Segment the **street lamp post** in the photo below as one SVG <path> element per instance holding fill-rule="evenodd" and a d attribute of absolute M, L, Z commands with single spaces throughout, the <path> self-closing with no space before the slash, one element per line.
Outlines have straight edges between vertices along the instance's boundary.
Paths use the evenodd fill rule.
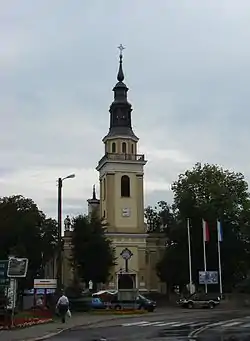
<path fill-rule="evenodd" d="M 62 185 L 63 181 L 67 179 L 74 178 L 76 174 L 71 174 L 66 177 L 62 178 L 58 178 L 58 231 L 57 229 L 58 237 L 58 246 L 57 265 L 57 284 L 58 290 L 62 290 Z"/>

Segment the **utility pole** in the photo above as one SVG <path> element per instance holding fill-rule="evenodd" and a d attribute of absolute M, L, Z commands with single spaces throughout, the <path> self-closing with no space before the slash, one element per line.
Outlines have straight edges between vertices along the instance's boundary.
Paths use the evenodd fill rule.
<path fill-rule="evenodd" d="M 62 184 L 64 180 L 69 179 L 75 178 L 75 174 L 71 174 L 63 178 L 58 178 L 58 226 L 57 235 L 58 239 L 57 246 L 57 285 L 58 293 L 61 291 L 63 282 L 62 279 L 62 267 L 63 263 L 62 258 L 63 247 L 62 232 Z"/>
<path fill-rule="evenodd" d="M 57 258 L 57 286 L 59 292 L 62 288 L 62 234 L 61 236 L 62 228 L 62 178 L 58 178 L 58 231 L 57 229 L 58 237 L 57 235 L 58 239 L 57 247 L 58 251 Z"/>

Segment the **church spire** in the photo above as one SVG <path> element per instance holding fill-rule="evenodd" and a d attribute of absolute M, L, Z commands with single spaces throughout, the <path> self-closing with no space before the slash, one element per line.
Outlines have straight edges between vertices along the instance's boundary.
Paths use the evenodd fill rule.
<path fill-rule="evenodd" d="M 95 185 L 93 185 L 92 194 L 92 198 L 91 198 L 87 200 L 88 204 L 88 214 L 91 215 L 93 211 L 99 209 L 100 201 L 101 200 L 97 199 L 96 194 L 96 190 Z"/>
<path fill-rule="evenodd" d="M 117 77 L 118 82 L 113 89 L 114 95 L 114 100 L 110 107 L 110 126 L 108 135 L 104 139 L 111 137 L 120 136 L 129 137 L 138 140 L 133 131 L 132 128 L 131 116 L 132 108 L 131 104 L 127 101 L 127 95 L 128 89 L 124 82 L 123 61 L 123 50 L 125 49 L 121 43 L 118 47 L 120 52 L 119 55 L 119 65 Z"/>
<path fill-rule="evenodd" d="M 93 185 L 93 189 L 92 200 L 96 200 L 96 192 L 95 185 Z"/>
<path fill-rule="evenodd" d="M 124 75 L 122 66 L 122 62 L 123 56 L 122 51 L 125 49 L 121 43 L 118 47 L 119 51 L 120 49 L 120 54 L 119 56 L 120 60 L 119 64 L 119 68 L 118 72 L 117 77 L 118 82 L 123 82 L 124 79 Z"/>

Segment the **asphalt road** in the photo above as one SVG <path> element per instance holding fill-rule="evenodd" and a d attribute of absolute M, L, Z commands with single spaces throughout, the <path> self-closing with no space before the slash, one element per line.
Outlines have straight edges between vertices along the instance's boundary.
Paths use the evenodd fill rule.
<path fill-rule="evenodd" d="M 181 311 L 168 317 L 163 316 L 149 316 L 145 315 L 140 318 L 134 318 L 124 321 L 119 320 L 103 323 L 90 327 L 80 327 L 62 333 L 49 339 L 49 341 L 94 341 L 98 340 L 117 341 L 144 341 L 148 340 L 157 341 L 190 341 L 189 336 L 198 332 L 197 336 L 198 340 L 211 341 L 215 340 L 222 330 L 226 331 L 229 328 L 239 326 L 239 330 L 243 329 L 248 330 L 250 335 L 250 318 L 243 318 L 244 312 L 229 312 L 212 310 L 203 310 Z M 237 324 L 233 324 L 232 319 L 237 319 L 235 318 L 240 317 L 238 321 L 242 321 Z M 213 323 L 215 327 L 205 329 Z M 219 340 L 222 341 L 221 337 Z"/>

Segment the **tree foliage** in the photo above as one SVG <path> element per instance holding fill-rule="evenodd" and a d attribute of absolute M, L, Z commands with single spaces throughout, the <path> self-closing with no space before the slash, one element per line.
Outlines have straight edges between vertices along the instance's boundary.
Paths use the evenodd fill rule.
<path fill-rule="evenodd" d="M 72 225 L 73 230 L 72 241 L 72 253 L 73 263 L 78 275 L 86 284 L 91 280 L 94 284 L 106 282 L 110 274 L 110 270 L 115 264 L 114 250 L 110 241 L 106 238 L 105 233 L 106 231 L 101 221 L 95 213 L 91 217 L 80 215 L 74 218 Z"/>
<path fill-rule="evenodd" d="M 55 220 L 51 219 L 47 219 L 44 213 L 38 209 L 37 206 L 31 199 L 18 195 L 0 198 L 0 259 L 8 259 L 8 255 L 14 255 L 18 257 L 27 257 L 29 260 L 29 264 L 27 278 L 25 282 L 25 286 L 33 286 L 33 279 L 41 273 L 42 269 L 42 263 L 51 258 L 53 254 L 56 243 L 56 236 L 57 224 Z"/>
<path fill-rule="evenodd" d="M 148 228 L 148 232 L 166 232 L 167 234 L 168 229 L 173 225 L 174 221 L 174 213 L 173 208 L 164 201 L 159 201 L 155 207 L 148 206 L 145 210 L 145 216 L 147 223 Z"/>
<path fill-rule="evenodd" d="M 229 291 L 238 282 L 247 276 L 249 265 L 250 205 L 248 186 L 242 174 L 223 169 L 219 166 L 206 164 L 202 165 L 198 162 L 191 171 L 189 170 L 179 176 L 178 180 L 173 183 L 172 189 L 174 193 L 174 202 L 171 210 L 168 205 L 162 205 L 161 211 L 153 210 L 151 214 L 157 222 L 165 214 L 169 217 L 169 212 L 173 212 L 170 228 L 166 230 L 168 241 L 168 245 L 165 251 L 165 255 L 157 265 L 158 274 L 160 278 L 171 285 L 188 283 L 188 256 L 187 233 L 187 218 L 190 218 L 190 223 L 192 255 L 192 273 L 194 282 L 198 285 L 198 271 L 204 269 L 203 259 L 202 218 L 208 222 L 210 231 L 210 241 L 207 245 L 207 270 L 218 270 L 217 237 L 216 222 L 218 218 L 222 222 L 223 230 L 223 241 L 221 245 L 222 269 L 224 289 Z"/>

